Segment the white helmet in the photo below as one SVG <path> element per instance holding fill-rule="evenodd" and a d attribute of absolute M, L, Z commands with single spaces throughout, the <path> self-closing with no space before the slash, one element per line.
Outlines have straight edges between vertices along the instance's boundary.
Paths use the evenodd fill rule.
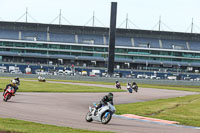
<path fill-rule="evenodd" d="M 12 80 L 11 83 L 16 84 L 18 82 L 16 80 Z"/>

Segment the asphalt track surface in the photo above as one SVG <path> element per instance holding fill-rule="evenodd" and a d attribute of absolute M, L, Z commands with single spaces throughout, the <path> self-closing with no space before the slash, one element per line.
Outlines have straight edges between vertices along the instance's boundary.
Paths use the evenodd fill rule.
<path fill-rule="evenodd" d="M 199 133 L 200 130 L 196 129 L 156 124 L 149 122 L 145 122 L 134 120 L 123 119 L 118 117 L 113 117 L 111 121 L 106 125 L 104 125 L 98 122 L 93 122 L 89 123 L 85 121 L 85 116 L 88 111 L 88 106 L 92 105 L 93 102 L 98 102 L 106 93 L 17 93 L 16 96 L 6 103 L 2 99 L 2 95 L 0 102 L 0 117 L 11 118 L 22 120 L 31 121 L 46 124 L 76 128 L 91 130 L 104 131 L 108 131 L 124 133 L 180 133 Z M 114 92 L 114 103 L 117 104 L 127 103 L 140 102 L 158 99 L 163 98 L 175 97 L 196 94 L 198 94 L 194 92 L 190 92 L 169 90 L 144 88 L 140 88 L 138 93 L 131 94 L 127 92 Z M 114 87 L 107 85 L 101 85 L 104 87 Z M 83 83 L 80 85 L 93 85 Z M 76 83 L 69 83 L 70 84 L 78 84 Z M 68 83 L 60 82 L 61 83 L 68 84 Z"/>

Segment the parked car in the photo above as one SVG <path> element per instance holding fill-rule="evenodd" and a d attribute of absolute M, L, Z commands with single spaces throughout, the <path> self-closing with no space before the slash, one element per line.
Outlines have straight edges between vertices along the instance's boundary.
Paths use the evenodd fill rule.
<path fill-rule="evenodd" d="M 9 73 L 13 74 L 22 74 L 21 70 L 14 70 Z"/>

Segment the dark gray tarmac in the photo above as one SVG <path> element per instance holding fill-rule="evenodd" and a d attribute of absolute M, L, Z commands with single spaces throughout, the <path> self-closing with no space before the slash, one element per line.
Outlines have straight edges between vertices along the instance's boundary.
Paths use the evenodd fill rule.
<path fill-rule="evenodd" d="M 47 124 L 76 128 L 92 130 L 105 131 L 110 131 L 124 133 L 180 133 L 199 133 L 200 130 L 196 129 L 177 127 L 166 125 L 161 125 L 148 122 L 144 122 L 140 121 L 123 119 L 115 117 L 113 117 L 109 124 L 103 125 L 98 122 L 93 122 L 89 123 L 85 121 L 85 116 L 88 111 L 88 106 L 92 105 L 93 102 L 98 102 L 106 93 L 17 93 L 16 96 L 6 103 L 2 99 L 2 93 L 0 93 L 1 97 L 0 102 L 0 117 L 10 118 L 14 118 L 22 120 L 30 121 Z M 158 99 L 162 98 L 175 97 L 196 94 L 198 94 L 194 92 L 190 92 L 169 90 L 153 89 L 147 88 L 140 88 L 138 93 L 131 94 L 127 92 L 118 92 L 114 93 L 114 103 L 117 104 L 127 103 L 140 102 Z"/>

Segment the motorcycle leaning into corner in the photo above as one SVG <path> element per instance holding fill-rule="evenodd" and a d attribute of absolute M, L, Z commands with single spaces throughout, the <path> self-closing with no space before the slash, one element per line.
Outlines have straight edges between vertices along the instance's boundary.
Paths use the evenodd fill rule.
<path fill-rule="evenodd" d="M 9 87 L 5 92 L 3 96 L 5 97 L 3 99 L 6 103 L 13 95 L 14 97 L 14 93 L 15 91 L 13 87 Z"/>
<path fill-rule="evenodd" d="M 113 105 L 108 102 L 107 101 L 107 105 L 102 106 L 102 107 L 97 110 L 96 111 L 96 104 L 94 104 L 95 107 L 92 108 L 93 107 L 89 107 L 89 111 L 86 116 L 85 118 L 87 122 L 98 121 L 102 123 L 103 124 L 107 124 L 111 119 L 113 114 L 115 113 L 116 109 L 114 106 L 115 105 Z"/>
<path fill-rule="evenodd" d="M 121 89 L 121 86 L 119 82 L 117 84 L 116 82 L 116 87 L 117 89 Z"/>
<path fill-rule="evenodd" d="M 138 92 L 138 87 L 136 83 L 135 82 L 132 86 L 129 82 L 127 85 L 127 89 L 129 93 L 133 93 L 133 89 L 135 92 Z"/>

